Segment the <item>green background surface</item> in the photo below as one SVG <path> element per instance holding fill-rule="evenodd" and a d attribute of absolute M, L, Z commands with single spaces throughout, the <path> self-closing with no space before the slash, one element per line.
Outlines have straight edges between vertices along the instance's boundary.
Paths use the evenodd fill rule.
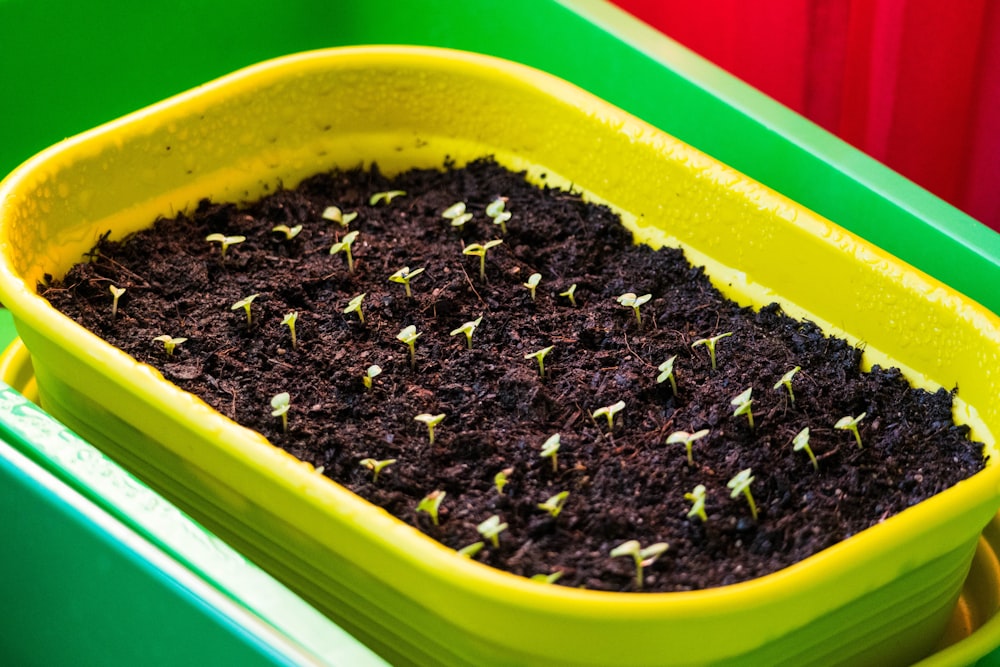
<path fill-rule="evenodd" d="M 469 49 L 516 60 L 564 77 L 707 152 L 903 258 L 998 312 L 1000 307 L 1000 236 L 853 148 L 601 0 L 368 0 L 354 3 L 318 0 L 242 2 L 181 0 L 167 4 L 136 4 L 115 0 L 95 4 L 40 0 L 0 0 L 0 87 L 5 103 L 0 106 L 0 173 L 4 173 L 35 152 L 63 138 L 256 61 L 306 49 L 364 43 L 411 43 Z"/>

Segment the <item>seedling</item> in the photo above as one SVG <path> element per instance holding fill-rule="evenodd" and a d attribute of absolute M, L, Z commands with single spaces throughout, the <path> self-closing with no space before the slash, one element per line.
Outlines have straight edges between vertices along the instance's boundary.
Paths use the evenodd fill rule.
<path fill-rule="evenodd" d="M 642 296 L 637 296 L 633 293 L 626 293 L 617 297 L 617 302 L 624 307 L 630 307 L 633 309 L 638 325 L 641 326 L 641 321 L 640 306 L 648 302 L 651 298 L 651 294 L 646 294 Z"/>
<path fill-rule="evenodd" d="M 549 458 L 552 464 L 553 472 L 558 471 L 558 464 L 557 455 L 560 448 L 560 441 L 561 437 L 558 433 L 549 437 L 542 446 L 540 454 L 541 458 Z"/>
<path fill-rule="evenodd" d="M 187 338 L 181 337 L 174 338 L 168 335 L 159 335 L 152 340 L 155 342 L 162 342 L 164 346 L 167 356 L 172 356 L 176 347 L 177 346 L 187 341 Z"/>
<path fill-rule="evenodd" d="M 409 325 L 400 331 L 397 335 L 397 339 L 404 343 L 408 346 L 410 354 L 411 368 L 415 368 L 415 342 L 422 334 L 417 332 L 414 325 Z"/>
<path fill-rule="evenodd" d="M 423 498 L 418 504 L 416 508 L 416 512 L 423 512 L 429 515 L 434 525 L 439 525 L 439 511 L 441 503 L 446 495 L 446 491 L 435 490 Z"/>
<path fill-rule="evenodd" d="M 466 204 L 463 202 L 457 202 L 445 210 L 441 215 L 450 221 L 451 226 L 460 229 L 464 229 L 464 225 L 473 218 L 472 214 L 466 212 Z"/>
<path fill-rule="evenodd" d="M 549 513 L 552 518 L 556 518 L 561 511 L 569 495 L 569 491 L 563 491 L 550 497 L 543 503 L 539 503 L 537 507 Z"/>
<path fill-rule="evenodd" d="M 300 233 L 304 226 L 300 224 L 290 228 L 284 224 L 279 224 L 272 228 L 271 232 L 284 234 L 286 240 L 292 240 Z"/>
<path fill-rule="evenodd" d="M 530 579 L 533 581 L 548 585 L 555 583 L 563 575 L 563 571 L 556 571 L 546 575 L 541 573 L 533 575 Z"/>
<path fill-rule="evenodd" d="M 756 521 L 758 517 L 757 508 L 750 489 L 750 485 L 755 479 L 751 474 L 751 469 L 748 468 L 741 471 L 727 483 L 727 487 L 731 490 L 731 498 L 735 498 L 742 493 L 745 497 L 750 508 L 752 518 Z"/>
<path fill-rule="evenodd" d="M 536 351 L 536 352 L 524 355 L 525 359 L 535 358 L 537 361 L 541 378 L 545 377 L 544 359 L 549 352 L 553 349 L 553 346 L 549 346 Z"/>
<path fill-rule="evenodd" d="M 751 394 L 752 396 L 752 387 L 750 387 L 731 400 L 731 405 L 736 406 L 732 416 L 746 415 L 751 429 L 754 428 L 753 414 L 751 409 L 752 403 Z"/>
<path fill-rule="evenodd" d="M 398 460 L 394 459 L 376 460 L 372 458 L 366 458 L 359 461 L 359 465 L 373 471 L 372 483 L 376 483 L 378 479 L 380 472 L 387 467 L 395 463 Z"/>
<path fill-rule="evenodd" d="M 363 384 L 367 390 L 372 390 L 374 378 L 382 373 L 382 369 L 377 365 L 371 365 L 366 369 L 365 373 L 362 377 Z"/>
<path fill-rule="evenodd" d="M 661 383 L 665 381 L 669 380 L 674 395 L 677 396 L 677 385 L 674 370 L 674 363 L 676 359 L 676 355 L 674 355 L 658 366 L 660 373 L 657 378 L 657 383 Z"/>
<path fill-rule="evenodd" d="M 784 386 L 787 390 L 791 402 L 795 403 L 795 398 L 792 386 L 792 379 L 794 376 L 802 367 L 797 366 L 784 374 L 780 380 L 772 388 L 776 390 Z"/>
<path fill-rule="evenodd" d="M 427 413 L 422 413 L 413 418 L 423 423 L 427 426 L 429 438 L 429 443 L 433 445 L 435 438 L 435 427 L 445 418 L 445 414 L 431 415 Z"/>
<path fill-rule="evenodd" d="M 523 285 L 525 287 L 529 290 L 532 301 L 536 301 L 536 289 L 542 277 L 540 273 L 533 273 Z"/>
<path fill-rule="evenodd" d="M 559 293 L 559 296 L 563 296 L 568 298 L 570 302 L 572 307 L 576 307 L 575 293 L 577 286 L 575 283 L 571 285 L 564 291 Z"/>
<path fill-rule="evenodd" d="M 109 285 L 109 290 L 112 295 L 113 299 L 112 310 L 112 319 L 115 319 L 117 315 L 119 299 L 126 292 L 126 288 L 119 288 L 113 285 Z"/>
<path fill-rule="evenodd" d="M 508 528 L 508 523 L 501 523 L 501 519 L 498 515 L 494 515 L 477 525 L 477 531 L 485 538 L 490 540 L 494 548 L 498 548 L 499 544 L 499 534 Z"/>
<path fill-rule="evenodd" d="M 862 441 L 859 434 L 858 425 L 862 419 L 866 416 L 867 412 L 863 412 L 856 417 L 846 416 L 838 420 L 834 426 L 835 429 L 845 430 L 849 430 L 853 433 L 858 445 L 858 448 L 863 448 Z"/>
<path fill-rule="evenodd" d="M 241 308 L 245 310 L 248 328 L 252 324 L 251 304 L 260 294 L 253 294 L 242 299 L 231 305 L 231 310 L 235 311 Z"/>
<path fill-rule="evenodd" d="M 501 197 L 494 200 L 486 207 L 485 211 L 486 215 L 492 219 L 494 224 L 500 225 L 501 229 L 501 233 L 505 235 L 507 231 L 505 223 L 511 218 L 511 213 L 505 210 L 506 199 Z"/>
<path fill-rule="evenodd" d="M 472 558 L 479 553 L 486 544 L 482 541 L 477 541 L 462 548 L 457 551 L 458 555 L 468 558 Z"/>
<path fill-rule="evenodd" d="M 481 316 L 473 321 L 466 322 L 458 328 L 450 332 L 450 336 L 454 336 L 460 334 L 466 334 L 468 349 L 472 349 L 472 337 L 475 330 L 481 322 L 482 318 Z"/>
<path fill-rule="evenodd" d="M 365 320 L 362 309 L 362 303 L 367 293 L 363 293 L 352 298 L 349 302 L 347 306 L 343 311 L 344 314 L 348 314 L 352 312 L 356 312 L 361 323 L 365 323 Z"/>
<path fill-rule="evenodd" d="M 420 268 L 410 271 L 409 267 L 404 267 L 389 277 L 389 281 L 403 284 L 405 288 L 405 293 L 406 297 L 412 297 L 410 282 L 412 278 L 424 272 L 425 268 Z"/>
<path fill-rule="evenodd" d="M 272 416 L 282 418 L 283 432 L 287 433 L 288 427 L 288 412 L 290 408 L 290 396 L 288 392 L 282 392 L 271 398 Z"/>
<path fill-rule="evenodd" d="M 338 242 L 332 245 L 328 253 L 333 255 L 343 251 L 346 257 L 350 274 L 354 272 L 354 265 L 352 251 L 352 245 L 358 237 L 359 231 L 352 231 L 347 234 Z"/>
<path fill-rule="evenodd" d="M 298 314 L 296 311 L 292 311 L 284 315 L 284 316 L 280 323 L 282 325 L 288 326 L 289 330 L 293 349 L 297 347 L 296 325 Z"/>
<path fill-rule="evenodd" d="M 401 190 L 393 190 L 389 191 L 376 192 L 369 197 L 369 206 L 376 206 L 378 203 L 383 202 L 388 205 L 397 197 L 406 195 L 406 192 Z"/>
<path fill-rule="evenodd" d="M 322 214 L 323 218 L 337 223 L 341 226 L 345 228 L 358 216 L 358 212 L 343 213 L 339 207 L 335 206 L 330 206 L 325 209 Z"/>
<path fill-rule="evenodd" d="M 495 474 L 494 479 L 493 478 L 494 485 L 499 495 L 504 495 L 503 489 L 508 483 L 508 478 L 513 472 L 514 468 L 506 468 Z"/>
<path fill-rule="evenodd" d="M 596 420 L 598 417 L 602 416 L 606 417 L 608 424 L 608 429 L 609 433 L 613 431 L 614 423 L 614 416 L 625 407 L 625 401 L 620 401 L 615 404 L 603 407 L 596 410 L 592 413 L 592 418 Z"/>
<path fill-rule="evenodd" d="M 697 515 L 703 523 L 707 521 L 707 516 L 705 508 L 706 496 L 706 487 L 700 483 L 689 493 L 685 493 L 684 498 L 693 504 L 687 515 L 688 519 Z"/>
<path fill-rule="evenodd" d="M 713 370 L 717 370 L 716 353 L 716 345 L 720 339 L 733 335 L 732 332 L 727 332 L 710 338 L 697 340 L 691 344 L 692 348 L 702 345 L 705 345 L 709 352 L 711 364 Z"/>
<path fill-rule="evenodd" d="M 805 426 L 793 439 L 793 447 L 794 451 L 798 451 L 805 450 L 809 457 L 815 470 L 818 470 L 818 462 L 809 444 L 809 428 Z"/>
<path fill-rule="evenodd" d="M 495 239 L 482 244 L 475 243 L 467 245 L 463 250 L 463 254 L 478 256 L 480 259 L 480 276 L 481 280 L 485 281 L 485 261 L 488 250 L 503 243 L 503 240 Z"/>
<path fill-rule="evenodd" d="M 246 241 L 246 237 L 241 235 L 228 236 L 218 233 L 214 233 L 205 237 L 205 240 L 210 243 L 216 242 L 220 244 L 221 250 L 221 258 L 224 262 L 229 247 Z"/>
<path fill-rule="evenodd" d="M 689 433 L 684 431 L 677 431 L 668 436 L 665 444 L 674 444 L 681 443 L 685 445 L 687 454 L 688 466 L 694 466 L 693 459 L 692 446 L 694 442 L 708 435 L 710 431 L 706 428 L 693 433 Z"/>
<path fill-rule="evenodd" d="M 669 544 L 662 542 L 653 544 L 643 549 L 637 540 L 630 540 L 611 550 L 610 557 L 630 556 L 634 560 L 636 572 L 635 579 L 636 588 L 641 590 L 643 586 L 643 574 L 644 568 L 649 566 L 668 550 Z"/>

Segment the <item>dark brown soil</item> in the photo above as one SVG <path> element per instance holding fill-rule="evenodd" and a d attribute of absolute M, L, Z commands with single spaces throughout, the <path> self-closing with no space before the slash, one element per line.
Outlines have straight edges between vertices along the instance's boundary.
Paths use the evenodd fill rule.
<path fill-rule="evenodd" d="M 509 525 L 496 549 L 488 544 L 475 558 L 521 575 L 562 571 L 560 584 L 617 591 L 634 589 L 632 563 L 608 553 L 625 540 L 670 543 L 666 554 L 646 570 L 645 591 L 703 589 L 750 579 L 785 567 L 927 498 L 982 469 L 982 448 L 951 422 L 951 394 L 912 389 L 896 369 L 860 372 L 861 351 L 784 315 L 776 305 L 754 312 L 725 300 L 678 250 L 637 247 L 609 209 L 584 203 L 576 194 L 532 186 L 487 160 L 459 169 L 413 171 L 389 180 L 376 170 L 322 175 L 244 207 L 204 202 L 193 215 L 164 220 L 125 243 L 101 242 L 98 257 L 41 291 L 60 310 L 211 404 L 375 504 L 455 549 L 478 541 L 477 524 L 496 514 Z M 501 237 L 483 210 L 496 196 L 508 197 L 509 231 L 487 257 L 485 283 L 478 276 L 478 259 L 461 253 L 464 244 Z M 327 251 L 346 231 L 320 216 L 332 204 L 357 212 L 356 273 L 348 273 L 344 256 Z M 753 521 L 744 497 L 731 498 L 726 481 L 750 467 L 760 519 Z M 691 504 L 683 496 L 699 483 L 708 487 L 708 523 L 687 516 Z M 673 431 L 711 430 L 693 449 L 694 465 L 688 466 L 683 445 L 664 443 Z M 445 490 L 438 527 L 414 509 L 433 490 Z M 476 217 L 458 233 L 440 213 L 461 200 Z M 283 390 L 291 394 L 288 433 L 271 414 L 270 398 Z M 754 426 L 733 414 L 732 398 L 752 386 Z M 656 382 L 658 365 L 675 354 L 679 394 Z M 653 295 L 642 309 L 642 327 L 616 297 L 627 292 Z M 413 299 L 387 277 L 404 266 L 427 269 L 412 282 Z M 211 233 L 247 236 L 221 261 L 219 247 L 204 240 Z M 860 449 L 849 432 L 832 428 L 840 417 L 863 413 Z M 419 330 L 415 370 L 397 334 L 408 324 Z M 560 491 L 570 492 L 564 510 L 555 520 L 536 506 Z M 723 333 L 715 372 L 704 347 L 691 348 L 695 340 Z M 793 436 L 808 425 L 818 473 L 804 452 L 792 449 Z M 417 413 L 446 414 L 431 446 Z M 594 409 L 625 401 L 611 434 Z M 562 434 L 556 473 L 540 447 L 554 433 Z M 398 459 L 374 482 L 360 459 Z M 171 358 L 153 338 L 162 334 L 187 337 Z M 482 315 L 471 349 L 453 330 Z M 252 326 L 230 305 L 255 292 Z M 368 205 L 370 194 L 396 188 L 407 192 L 389 204 Z M 527 354 L 551 345 L 544 380 Z M 271 230 L 276 224 L 303 224 L 302 232 L 290 242 Z M 342 312 L 351 298 L 362 293 L 365 322 Z M 281 318 L 291 310 L 299 312 L 295 350 Z M 795 365 L 794 402 L 775 383 Z M 127 288 L 116 319 L 111 319 L 111 284 Z M 373 363 L 384 369 L 369 392 L 363 387 L 362 374 Z M 534 303 L 522 283 L 535 271 L 543 275 Z M 503 496 L 493 486 L 495 474 L 512 468 Z M 559 294 L 575 283 L 577 308 Z"/>

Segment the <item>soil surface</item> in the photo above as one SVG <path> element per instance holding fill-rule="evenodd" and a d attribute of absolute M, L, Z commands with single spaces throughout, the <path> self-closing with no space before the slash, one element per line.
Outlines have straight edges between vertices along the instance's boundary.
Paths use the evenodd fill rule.
<path fill-rule="evenodd" d="M 576 194 L 532 185 L 485 159 L 461 169 L 417 170 L 389 180 L 376 169 L 317 175 L 295 191 L 281 190 L 252 205 L 203 203 L 191 214 L 164 221 L 122 243 L 101 241 L 92 260 L 41 291 L 58 309 L 214 406 L 378 506 L 457 550 L 482 539 L 476 526 L 496 514 L 507 526 L 495 548 L 488 540 L 475 559 L 524 576 L 562 572 L 558 584 L 616 591 L 635 589 L 633 560 L 608 554 L 626 540 L 669 543 L 669 549 L 643 572 L 646 591 L 699 590 L 754 578 L 801 560 L 955 484 L 983 468 L 982 447 L 951 421 L 951 394 L 912 389 L 896 369 L 859 370 L 861 351 L 769 306 L 756 313 L 726 300 L 678 250 L 638 246 L 609 209 L 585 203 Z M 328 251 L 348 230 L 321 217 L 331 204 L 356 213 L 352 274 L 343 254 Z M 732 498 L 726 482 L 749 467 L 759 517 L 754 520 L 744 495 Z M 506 234 L 483 213 L 488 204 L 502 195 L 511 214 Z M 690 516 L 687 495 L 699 484 L 707 488 L 707 522 Z M 415 508 L 425 494 L 444 490 L 438 525 Z M 682 444 L 665 444 L 674 431 L 710 431 L 693 445 L 691 466 Z M 488 251 L 482 281 L 477 257 L 462 254 L 463 245 L 503 238 Z M 474 217 L 459 231 L 441 213 L 461 200 Z M 615 299 L 626 292 L 653 296 L 640 310 L 642 323 Z M 280 391 L 291 394 L 287 433 L 269 404 Z M 426 270 L 412 279 L 412 299 L 389 276 L 403 267 Z M 752 419 L 735 415 L 731 399 L 752 386 Z M 657 381 L 659 365 L 674 355 L 677 390 Z M 415 368 L 397 334 L 411 324 L 417 331 Z M 247 237 L 221 257 L 219 244 L 204 241 L 212 233 Z M 833 428 L 840 417 L 860 415 L 861 449 L 851 432 Z M 807 426 L 819 471 L 792 439 Z M 540 448 L 556 432 L 562 437 L 555 470 Z M 697 340 L 730 332 L 717 343 L 717 371 Z M 413 418 L 419 414 L 445 414 L 430 445 L 427 427 Z M 569 495 L 556 518 L 537 506 L 564 490 Z M 367 458 L 397 460 L 377 476 L 358 463 Z M 612 428 L 593 411 L 624 401 Z M 154 336 L 187 337 L 170 357 Z M 529 354 L 551 345 L 543 378 Z M 372 193 L 399 189 L 407 194 L 370 206 Z M 451 332 L 481 316 L 468 350 L 465 334 Z M 383 370 L 367 391 L 361 377 L 373 363 Z M 235 303 L 254 293 L 251 324 Z M 297 310 L 296 347 L 282 318 Z M 362 292 L 364 324 L 346 304 Z M 110 285 L 126 288 L 113 319 Z M 776 382 L 794 366 L 793 396 Z M 535 272 L 542 274 L 534 301 L 524 283 Z M 291 241 L 271 228 L 304 226 Z M 494 485 L 495 474 L 510 469 L 502 496 Z M 562 293 L 575 283 L 575 307 Z"/>

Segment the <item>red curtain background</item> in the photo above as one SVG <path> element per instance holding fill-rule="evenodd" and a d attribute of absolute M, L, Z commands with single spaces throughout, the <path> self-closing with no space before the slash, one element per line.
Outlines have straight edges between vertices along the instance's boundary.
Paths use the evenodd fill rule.
<path fill-rule="evenodd" d="M 884 163 L 1000 232 L 1000 2 L 979 0 L 799 0 L 752 2 L 743 0 L 614 0 L 615 4 Z"/>

